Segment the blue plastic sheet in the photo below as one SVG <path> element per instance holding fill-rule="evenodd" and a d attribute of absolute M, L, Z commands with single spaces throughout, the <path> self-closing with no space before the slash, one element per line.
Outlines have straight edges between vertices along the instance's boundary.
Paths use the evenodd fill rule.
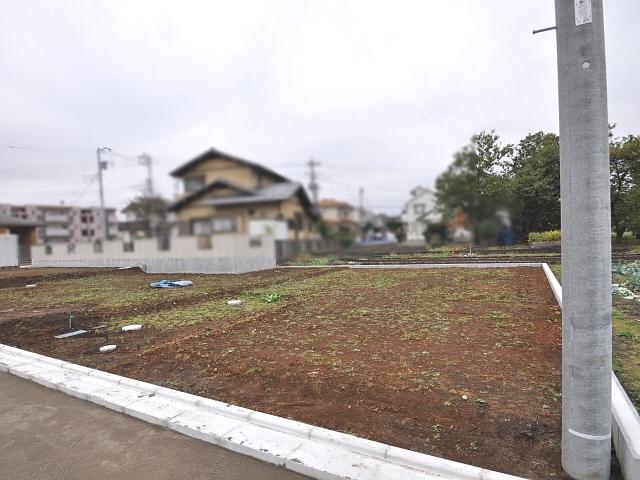
<path fill-rule="evenodd" d="M 180 280 L 176 281 L 166 280 L 162 280 L 160 281 L 151 283 L 150 286 L 154 288 L 176 288 L 189 286 L 193 285 L 193 282 L 188 280 Z"/>

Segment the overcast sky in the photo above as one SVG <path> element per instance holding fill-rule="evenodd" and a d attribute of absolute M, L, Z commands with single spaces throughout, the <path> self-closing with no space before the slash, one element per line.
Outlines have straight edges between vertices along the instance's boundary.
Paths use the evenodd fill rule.
<path fill-rule="evenodd" d="M 394 0 L 160 1 L 64 1 L 0 0 L 0 202 L 98 205 L 95 147 L 108 146 L 118 153 L 104 157 L 114 163 L 105 173 L 106 204 L 121 208 L 141 187 L 146 171 L 136 163 L 136 155 L 146 151 L 154 157 L 154 181 L 158 191 L 171 198 L 177 188 L 167 172 L 212 146 L 277 170 L 295 180 L 308 183 L 307 161 L 311 156 L 323 164 L 318 170 L 322 196 L 357 202 L 359 186 L 365 187 L 365 206 L 376 211 L 399 213 L 410 189 L 419 184 L 429 187 L 474 132 L 495 129 L 506 141 L 516 141 L 530 131 L 558 131 L 555 33 L 532 36 L 530 30 L 555 25 L 553 0 Z M 640 3 L 636 0 L 607 0 L 605 6 L 610 122 L 618 122 L 617 134 L 640 133 L 637 90 L 640 83 Z"/>

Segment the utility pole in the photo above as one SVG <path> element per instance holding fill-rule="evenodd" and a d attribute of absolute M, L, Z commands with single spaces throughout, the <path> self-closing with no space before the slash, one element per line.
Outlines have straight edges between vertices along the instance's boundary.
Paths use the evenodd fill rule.
<path fill-rule="evenodd" d="M 364 221 L 364 188 L 359 186 L 359 216 L 358 220 L 360 231 L 362 241 L 365 240 Z"/>
<path fill-rule="evenodd" d="M 147 167 L 147 178 L 145 188 L 145 196 L 152 197 L 154 193 L 153 189 L 152 166 L 152 157 L 148 154 L 144 153 L 138 156 L 138 160 L 139 164 Z"/>
<path fill-rule="evenodd" d="M 317 181 L 316 175 L 315 168 L 316 167 L 322 164 L 312 158 L 306 163 L 310 168 L 310 179 L 309 188 L 312 194 L 312 200 L 315 208 L 317 208 L 318 200 L 319 185 Z"/>
<path fill-rule="evenodd" d="M 555 0 L 557 35 L 560 131 L 562 260 L 563 307 L 562 312 L 562 466 L 570 476 L 579 480 L 607 480 L 610 473 L 611 425 L 611 386 L 612 356 L 611 333 L 611 242 L 607 94 L 602 0 Z"/>
<path fill-rule="evenodd" d="M 107 147 L 101 147 L 96 149 L 97 163 L 98 170 L 99 192 L 100 200 L 101 218 L 103 238 L 106 241 L 108 238 L 108 222 L 107 213 L 105 208 L 104 195 L 103 178 L 102 171 L 107 168 L 107 162 L 101 159 L 101 153 L 105 151 L 111 151 L 111 149 Z"/>

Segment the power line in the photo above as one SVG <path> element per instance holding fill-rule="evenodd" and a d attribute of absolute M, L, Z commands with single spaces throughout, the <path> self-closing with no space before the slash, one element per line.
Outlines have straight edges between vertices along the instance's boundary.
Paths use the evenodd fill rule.
<path fill-rule="evenodd" d="M 91 185 L 97 178 L 97 174 L 96 174 L 92 176 L 92 177 L 87 183 L 87 184 L 80 194 L 74 199 L 71 203 L 72 206 L 76 205 L 88 190 Z"/>

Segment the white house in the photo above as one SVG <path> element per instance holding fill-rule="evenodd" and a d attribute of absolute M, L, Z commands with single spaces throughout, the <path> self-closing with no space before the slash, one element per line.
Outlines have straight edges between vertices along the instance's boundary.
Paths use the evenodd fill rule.
<path fill-rule="evenodd" d="M 432 190 L 419 186 L 410 191 L 411 199 L 406 202 L 400 218 L 405 225 L 407 234 L 407 240 L 424 240 L 423 233 L 429 223 L 433 223 L 440 222 L 442 218 L 441 214 L 437 211 L 435 194 Z"/>

